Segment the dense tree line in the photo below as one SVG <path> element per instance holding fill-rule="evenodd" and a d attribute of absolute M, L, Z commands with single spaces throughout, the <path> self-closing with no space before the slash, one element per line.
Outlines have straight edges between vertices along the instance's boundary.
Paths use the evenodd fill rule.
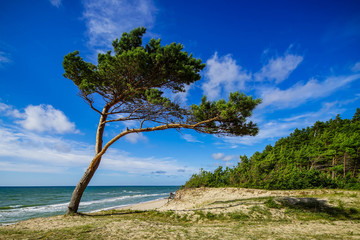
<path fill-rule="evenodd" d="M 198 174 L 194 174 L 186 183 L 183 187 L 189 188 L 206 186 L 207 187 L 244 187 L 272 189 L 332 188 L 360 189 L 360 109 L 358 108 L 352 119 L 341 119 L 338 114 L 335 119 L 331 119 L 326 122 L 316 122 L 314 126 L 305 128 L 301 130 L 297 129 L 287 137 L 279 139 L 274 146 L 269 145 L 261 152 L 255 152 L 250 158 L 245 155 L 241 156 L 238 165 L 231 168 L 225 168 L 219 167 L 213 172 L 201 170 Z"/>

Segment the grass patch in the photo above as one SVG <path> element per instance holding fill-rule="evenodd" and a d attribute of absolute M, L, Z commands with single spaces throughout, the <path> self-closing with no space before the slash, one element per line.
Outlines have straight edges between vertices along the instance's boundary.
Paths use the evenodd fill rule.
<path fill-rule="evenodd" d="M 323 200 L 319 200 L 315 198 L 283 198 L 279 200 L 282 204 L 286 209 L 286 213 L 294 215 L 297 218 L 303 220 L 317 220 L 321 219 L 334 221 L 337 220 L 360 220 L 360 215 L 358 209 L 354 208 L 346 208 L 341 200 L 338 201 L 338 206 L 335 207 L 327 204 L 327 202 Z"/>
<path fill-rule="evenodd" d="M 283 207 L 283 206 L 275 202 L 273 198 L 268 198 L 270 199 L 267 199 L 264 203 L 266 207 L 271 208 L 279 209 Z"/>
<path fill-rule="evenodd" d="M 227 214 L 230 219 L 233 220 L 240 221 L 238 220 L 246 221 L 244 220 L 248 220 L 251 218 L 248 215 L 240 211 L 235 211 L 237 212 L 232 212 Z"/>

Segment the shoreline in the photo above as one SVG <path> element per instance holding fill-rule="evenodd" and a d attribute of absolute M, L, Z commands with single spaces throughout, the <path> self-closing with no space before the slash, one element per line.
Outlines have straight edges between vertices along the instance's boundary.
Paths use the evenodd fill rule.
<path fill-rule="evenodd" d="M 70 216 L 59 215 L 59 216 L 36 218 L 0 227 L 0 239 L 160 239 L 288 239 L 290 235 L 297 239 L 329 239 L 329 235 L 335 239 L 360 239 L 360 191 L 319 189 L 305 190 L 270 190 L 226 188 L 202 188 L 200 189 L 191 189 L 179 190 L 174 198 L 170 201 L 164 198 L 123 206 L 118 206 L 112 211 Z"/>
<path fill-rule="evenodd" d="M 146 211 L 155 210 L 159 208 L 164 206 L 168 201 L 168 198 L 161 198 L 159 199 L 151 200 L 143 202 L 125 205 L 116 206 L 112 207 L 95 210 L 87 212 L 82 212 L 86 214 L 96 213 L 104 211 L 115 210 L 131 210 Z M 58 216 L 62 216 L 64 214 L 57 214 L 52 216 L 44 217 L 36 217 L 28 219 L 7 223 L 0 223 L 0 227 L 12 225 L 25 221 L 26 221 L 39 218 L 45 218 Z"/>

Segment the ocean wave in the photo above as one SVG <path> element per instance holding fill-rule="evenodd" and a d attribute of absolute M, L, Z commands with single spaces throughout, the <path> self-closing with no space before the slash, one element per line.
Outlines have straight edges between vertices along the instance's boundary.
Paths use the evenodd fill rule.
<path fill-rule="evenodd" d="M 20 216 L 26 214 L 31 214 L 53 212 L 62 212 L 66 211 L 67 205 L 68 207 L 69 202 L 64 203 L 54 204 L 40 206 L 36 206 L 16 205 L 12 208 L 11 206 L 7 207 L 3 207 L 0 212 L 0 217 L 6 217 L 13 216 L 11 217 Z M 168 193 L 160 193 L 156 194 L 143 194 L 133 195 L 121 196 L 117 197 L 91 201 L 81 202 L 79 208 L 86 207 L 93 205 L 102 205 L 107 203 L 116 202 L 120 202 L 124 200 L 135 199 L 139 198 L 156 197 L 166 196 Z M 116 206 L 108 207 L 109 208 L 113 208 Z M 101 207 L 103 206 L 98 206 Z M 100 208 L 103 209 L 105 208 Z"/>
<path fill-rule="evenodd" d="M 12 205 L 8 206 L 2 206 L 0 207 L 0 211 L 2 210 L 6 210 L 20 208 L 29 207 L 36 206 L 38 205 Z"/>

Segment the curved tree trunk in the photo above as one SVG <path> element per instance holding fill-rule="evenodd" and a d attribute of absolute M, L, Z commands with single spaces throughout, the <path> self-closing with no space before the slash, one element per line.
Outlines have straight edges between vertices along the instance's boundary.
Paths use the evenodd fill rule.
<path fill-rule="evenodd" d="M 111 104 L 105 106 L 102 112 L 99 123 L 97 133 L 95 155 L 89 166 L 85 172 L 83 176 L 75 188 L 73 192 L 71 200 L 68 206 L 67 214 L 77 213 L 80 201 L 83 194 L 90 181 L 98 167 L 100 163 L 102 156 L 111 145 L 119 139 L 124 136 L 130 133 L 134 133 L 156 131 L 160 130 L 184 128 L 189 129 L 197 129 L 201 124 L 205 124 L 214 121 L 218 119 L 218 116 L 213 118 L 196 123 L 191 125 L 191 124 L 174 123 L 161 125 L 156 127 L 133 129 L 123 131 L 119 134 L 113 138 L 107 143 L 103 147 L 103 135 L 108 112 L 111 107 Z"/>
<path fill-rule="evenodd" d="M 85 190 L 93 176 L 99 165 L 101 160 L 101 157 L 97 158 L 95 157 L 91 162 L 91 163 L 78 183 L 73 192 L 66 214 L 72 214 L 77 213 L 80 202 L 80 201 Z M 102 112 L 99 123 L 97 131 L 95 150 L 95 156 L 102 150 L 103 142 L 103 135 L 105 127 L 105 122 L 107 118 L 107 114 L 109 110 L 109 106 L 105 106 Z"/>

